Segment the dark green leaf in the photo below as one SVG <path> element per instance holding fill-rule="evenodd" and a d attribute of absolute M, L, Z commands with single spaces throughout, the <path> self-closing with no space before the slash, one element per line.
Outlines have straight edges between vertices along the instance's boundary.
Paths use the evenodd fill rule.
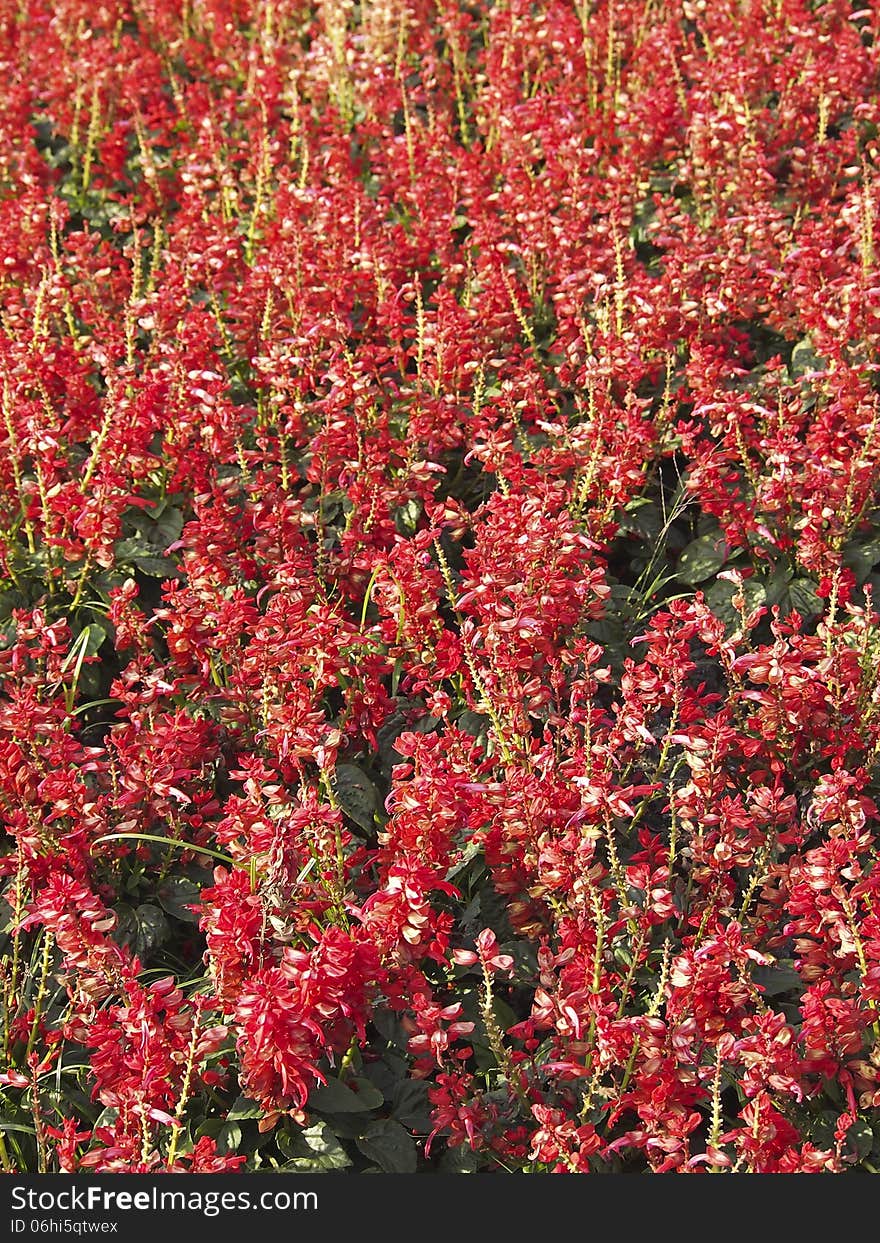
<path fill-rule="evenodd" d="M 107 629 L 95 621 L 91 621 L 80 630 L 77 639 L 82 646 L 84 659 L 95 655 L 98 651 L 107 637 Z M 79 655 L 80 647 L 76 646 L 77 660 Z"/>
<path fill-rule="evenodd" d="M 646 542 L 654 544 L 659 537 L 663 524 L 662 514 L 656 503 L 644 497 L 639 497 L 629 503 L 621 517 L 620 530 L 623 534 L 630 533 L 636 535 Z"/>
<path fill-rule="evenodd" d="M 118 564 L 131 566 L 152 577 L 172 578 L 178 573 L 173 559 L 159 555 L 156 546 L 138 536 L 118 541 L 114 550 Z"/>
<path fill-rule="evenodd" d="M 167 941 L 170 935 L 170 929 L 166 918 L 160 908 L 152 904 L 147 903 L 137 907 L 136 914 L 138 929 L 135 945 L 135 952 L 139 957 L 143 958 Z"/>
<path fill-rule="evenodd" d="M 14 609 L 26 607 L 27 602 L 27 598 L 24 593 L 18 590 L 11 589 L 0 591 L 0 617 L 5 618 L 9 617 Z"/>
<path fill-rule="evenodd" d="M 679 579 L 689 585 L 699 584 L 714 576 L 724 565 L 729 554 L 729 549 L 720 533 L 713 533 L 696 538 L 684 548 L 679 557 L 676 573 Z"/>
<path fill-rule="evenodd" d="M 415 532 L 422 513 L 422 503 L 414 498 L 407 501 L 397 509 L 394 516 L 396 528 L 401 535 L 412 536 Z"/>
<path fill-rule="evenodd" d="M 343 1170 L 353 1162 L 340 1144 L 336 1152 L 327 1152 L 323 1156 L 315 1157 L 295 1157 L 282 1168 L 293 1173 L 331 1173 L 335 1170 Z"/>
<path fill-rule="evenodd" d="M 374 818 L 380 804 L 375 787 L 365 772 L 355 764 L 344 763 L 336 765 L 333 784 L 336 797 L 345 814 L 355 823 L 365 830 L 373 830 Z"/>
<path fill-rule="evenodd" d="M 769 966 L 756 966 L 752 973 L 752 977 L 756 985 L 760 987 L 766 997 L 775 997 L 803 987 L 803 979 L 795 969 L 791 960 L 781 960 Z"/>
<path fill-rule="evenodd" d="M 398 1082 L 393 1091 L 391 1099 L 391 1111 L 395 1120 L 414 1132 L 427 1133 L 431 1128 L 431 1108 L 428 1096 L 428 1086 L 425 1082 L 405 1079 Z"/>
<path fill-rule="evenodd" d="M 765 605 L 770 606 L 782 603 L 785 599 L 789 591 L 791 576 L 790 572 L 783 562 L 775 567 L 770 575 L 762 580 L 765 594 Z"/>
<path fill-rule="evenodd" d="M 789 371 L 793 378 L 797 378 L 809 372 L 816 371 L 824 371 L 827 366 L 826 360 L 816 353 L 808 337 L 796 344 L 792 350 Z"/>
<path fill-rule="evenodd" d="M 262 1118 L 264 1111 L 261 1106 L 243 1094 L 238 1096 L 229 1111 L 226 1120 L 230 1122 Z"/>
<path fill-rule="evenodd" d="M 852 540 L 845 545 L 842 551 L 842 560 L 845 565 L 853 570 L 858 583 L 864 582 L 880 559 L 880 536 L 875 535 L 870 537 Z"/>
<path fill-rule="evenodd" d="M 492 1006 L 496 1021 L 501 1029 L 505 1031 L 516 1024 L 518 1020 L 517 1015 L 508 1003 L 502 997 L 493 997 Z"/>
<path fill-rule="evenodd" d="M 319 1173 L 345 1169 L 353 1163 L 327 1123 L 322 1121 L 292 1136 L 282 1132 L 278 1137 L 278 1146 L 283 1155 L 291 1158 L 283 1168 L 287 1171 L 305 1173 Z"/>
<path fill-rule="evenodd" d="M 169 506 L 158 515 L 154 515 L 154 520 L 148 536 L 155 545 L 163 551 L 171 544 L 177 541 L 181 535 L 184 523 L 184 518 L 181 511 L 173 507 Z"/>
<path fill-rule="evenodd" d="M 222 1153 L 235 1153 L 241 1143 L 242 1137 L 241 1127 L 235 1122 L 227 1121 L 221 1129 L 217 1138 L 218 1151 Z"/>
<path fill-rule="evenodd" d="M 471 1174 L 476 1173 L 479 1167 L 479 1158 L 475 1152 L 466 1145 L 462 1145 L 452 1148 L 447 1148 L 439 1163 L 439 1168 L 443 1173 L 458 1174 Z"/>
<path fill-rule="evenodd" d="M 412 1137 L 400 1123 L 390 1119 L 386 1119 L 372 1123 L 363 1135 L 356 1140 L 357 1146 L 364 1156 L 376 1163 L 385 1173 L 414 1173 L 417 1167 L 418 1157 L 416 1146 Z"/>
<path fill-rule="evenodd" d="M 165 943 L 170 937 L 170 931 L 167 919 L 160 907 L 147 903 L 134 908 L 125 904 L 118 904 L 114 909 L 117 915 L 117 925 L 114 931 L 114 936 L 118 943 L 130 949 L 132 953 L 143 961 L 156 949 Z"/>
<path fill-rule="evenodd" d="M 351 1082 L 357 1087 L 356 1091 L 346 1084 L 335 1078 L 328 1078 L 326 1085 L 316 1087 L 310 1095 L 307 1108 L 323 1113 L 336 1113 L 340 1114 L 368 1112 L 382 1105 L 384 1101 L 382 1094 L 367 1079 L 356 1079 Z"/>
<path fill-rule="evenodd" d="M 184 876 L 173 875 L 166 878 L 159 887 L 156 894 L 158 902 L 167 913 L 184 922 L 198 923 L 200 918 L 199 910 L 189 909 L 193 905 L 198 907 L 200 902 L 200 888 L 196 883 Z"/>
<path fill-rule="evenodd" d="M 373 1013 L 372 1022 L 375 1027 L 388 1043 L 405 1051 L 408 1047 L 408 1037 L 398 1016 L 388 1008 L 377 1008 Z"/>
<path fill-rule="evenodd" d="M 788 595 L 791 607 L 797 610 L 803 617 L 811 617 L 820 614 L 823 610 L 823 602 L 816 592 L 814 583 L 810 579 L 799 578 L 793 580 L 789 586 Z"/>
<path fill-rule="evenodd" d="M 474 859 L 478 857 L 482 857 L 483 849 L 482 843 L 471 840 L 467 844 L 464 849 L 461 859 L 447 871 L 445 879 L 449 882 L 464 872 Z"/>
<path fill-rule="evenodd" d="M 715 582 L 706 592 L 706 601 L 713 613 L 729 627 L 736 627 L 740 622 L 739 610 L 732 604 L 732 598 L 740 589 L 734 584 L 723 579 Z M 741 585 L 746 604 L 746 611 L 750 612 L 763 604 L 765 599 L 764 584 L 752 577 Z"/>
<path fill-rule="evenodd" d="M 491 722 L 488 716 L 467 709 L 456 718 L 455 725 L 459 729 L 475 738 L 487 735 Z"/>
<path fill-rule="evenodd" d="M 134 908 L 126 903 L 117 903 L 113 908 L 116 918 L 116 923 L 112 933 L 113 939 L 120 945 L 124 947 L 130 947 L 133 943 L 137 933 L 137 923 Z"/>
<path fill-rule="evenodd" d="M 863 1119 L 857 1119 L 847 1132 L 847 1141 L 854 1147 L 859 1158 L 865 1158 L 870 1154 L 874 1145 L 874 1133 L 870 1124 Z"/>
<path fill-rule="evenodd" d="M 171 561 L 154 555 L 139 555 L 133 558 L 133 562 L 136 568 L 149 577 L 166 578 L 174 578 L 177 574 L 176 568 Z"/>
<path fill-rule="evenodd" d="M 398 700 L 400 705 L 377 732 L 378 751 L 381 762 L 381 771 L 387 775 L 395 764 L 402 762 L 403 757 L 393 746 L 402 732 L 429 733 L 436 729 L 440 720 L 425 712 L 424 703 L 420 698 Z"/>
<path fill-rule="evenodd" d="M 9 933 L 17 922 L 14 907 L 7 901 L 5 897 L 0 897 L 0 933 Z"/>

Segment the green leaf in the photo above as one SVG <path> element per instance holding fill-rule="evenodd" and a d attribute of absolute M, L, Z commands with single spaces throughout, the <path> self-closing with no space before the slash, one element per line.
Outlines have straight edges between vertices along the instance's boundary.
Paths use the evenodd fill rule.
<path fill-rule="evenodd" d="M 809 338 L 806 338 L 796 344 L 792 350 L 789 371 L 793 378 L 798 378 L 809 372 L 816 371 L 824 371 L 827 367 L 827 361 L 816 353 Z"/>
<path fill-rule="evenodd" d="M 379 806 L 378 794 L 371 780 L 363 770 L 354 764 L 344 763 L 336 765 L 333 784 L 336 797 L 345 814 L 355 823 L 365 830 L 373 830 L 374 818 Z"/>
<path fill-rule="evenodd" d="M 352 1164 L 351 1160 L 340 1144 L 335 1152 L 321 1155 L 313 1158 L 294 1158 L 281 1168 L 293 1173 L 327 1173 L 344 1169 Z"/>
<path fill-rule="evenodd" d="M 331 1153 L 343 1151 L 329 1125 L 322 1121 L 312 1126 L 302 1129 L 301 1138 L 310 1151 L 318 1155 L 326 1155 Z M 347 1157 L 344 1164 L 351 1164 Z"/>
<path fill-rule="evenodd" d="M 422 503 L 417 499 L 413 498 L 408 500 L 394 512 L 395 527 L 401 535 L 411 536 L 415 533 L 423 508 Z"/>
<path fill-rule="evenodd" d="M 391 1112 L 395 1120 L 411 1130 L 422 1133 L 429 1131 L 431 1124 L 431 1110 L 428 1094 L 428 1085 L 423 1081 L 405 1079 L 398 1082 L 394 1087 L 391 1098 Z"/>
<path fill-rule="evenodd" d="M 126 903 L 117 903 L 112 908 L 116 916 L 116 923 L 111 934 L 114 941 L 121 946 L 130 948 L 133 944 L 137 934 L 137 922 L 134 908 Z"/>
<path fill-rule="evenodd" d="M 182 532 L 184 521 L 183 513 L 175 507 L 169 506 L 162 510 L 161 514 L 153 514 L 152 528 L 148 532 L 148 536 L 156 546 L 163 550 L 178 540 Z"/>
<path fill-rule="evenodd" d="M 401 1050 L 408 1050 L 409 1037 L 404 1028 L 398 1016 L 391 1010 L 387 1008 L 378 1008 L 373 1011 L 372 1020 L 373 1025 L 383 1038 L 390 1044 Z"/>
<path fill-rule="evenodd" d="M 451 882 L 454 878 L 458 876 L 470 865 L 472 861 L 483 853 L 483 845 L 481 841 L 469 840 L 462 853 L 461 859 L 448 870 L 445 876 L 446 882 Z"/>
<path fill-rule="evenodd" d="M 653 545 L 659 539 L 663 525 L 663 519 L 659 508 L 656 503 L 644 497 L 638 497 L 628 503 L 621 517 L 619 528 L 622 534 L 630 533 Z"/>
<path fill-rule="evenodd" d="M 76 642 L 77 649 L 82 643 L 82 654 L 84 659 L 96 655 L 103 643 L 107 637 L 107 629 L 98 622 L 94 621 L 84 626 L 80 632 Z"/>
<path fill-rule="evenodd" d="M 539 973 L 537 950 L 535 943 L 530 941 L 515 939 L 500 941 L 499 947 L 502 952 L 511 956 L 514 960 L 513 979 L 527 981 L 535 978 Z"/>
<path fill-rule="evenodd" d="M 706 601 L 713 613 L 728 626 L 735 627 L 741 623 L 739 611 L 732 603 L 732 599 L 739 589 L 736 585 L 725 580 L 718 580 L 706 591 Z M 742 589 L 746 604 L 746 611 L 751 612 L 765 602 L 765 592 L 764 585 L 754 577 L 743 582 Z"/>
<path fill-rule="evenodd" d="M 154 555 L 140 554 L 132 559 L 136 568 L 149 577 L 166 578 L 175 578 L 178 572 L 171 561 Z"/>
<path fill-rule="evenodd" d="M 726 562 L 730 549 L 719 532 L 698 537 L 687 545 L 680 554 L 675 575 L 682 581 L 691 586 L 699 584 L 714 576 Z"/>
<path fill-rule="evenodd" d="M 863 1159 L 870 1154 L 874 1145 L 874 1133 L 870 1124 L 863 1119 L 857 1119 L 847 1132 L 847 1140 L 855 1148 L 858 1158 Z"/>
<path fill-rule="evenodd" d="M 384 1096 L 366 1079 L 355 1079 L 350 1082 L 357 1086 L 357 1092 L 337 1078 L 329 1078 L 326 1084 L 313 1089 L 309 1097 L 308 1108 L 323 1113 L 338 1114 L 368 1112 L 384 1104 Z"/>
<path fill-rule="evenodd" d="M 516 1013 L 506 1001 L 502 997 L 495 996 L 492 1000 L 492 1007 L 497 1024 L 504 1031 L 506 1031 L 517 1023 L 518 1019 Z"/>
<path fill-rule="evenodd" d="M 406 699 L 400 698 L 394 712 L 386 720 L 377 732 L 378 752 L 380 763 L 380 769 L 385 775 L 389 775 L 392 767 L 403 760 L 403 756 L 395 749 L 394 745 L 402 732 L 429 733 L 435 730 L 440 723 L 440 719 L 425 712 L 424 702 L 418 698 Z"/>
<path fill-rule="evenodd" d="M 165 912 L 180 920 L 190 923 L 199 923 L 200 912 L 189 909 L 192 905 L 199 906 L 201 890 L 195 882 L 184 876 L 172 876 L 166 878 L 159 886 L 156 893 L 157 900 Z"/>
<path fill-rule="evenodd" d="M 366 1076 L 356 1076 L 347 1081 L 353 1087 L 361 1101 L 370 1109 L 380 1108 L 385 1102 L 384 1094 Z"/>
<path fill-rule="evenodd" d="M 791 607 L 797 610 L 803 617 L 810 617 L 818 615 L 823 611 L 824 605 L 822 599 L 817 595 L 814 582 L 806 578 L 793 579 L 789 587 L 788 595 Z"/>
<path fill-rule="evenodd" d="M 306 1173 L 319 1173 L 345 1169 L 353 1163 L 327 1122 L 322 1121 L 292 1135 L 282 1132 L 278 1136 L 278 1147 L 282 1154 L 290 1159 L 282 1169 L 288 1171 Z"/>
<path fill-rule="evenodd" d="M 134 950 L 138 957 L 144 958 L 167 941 L 170 937 L 170 931 L 167 919 L 159 907 L 150 903 L 137 906 L 135 913 L 138 927 L 134 946 Z"/>
<path fill-rule="evenodd" d="M 641 601 L 639 590 L 633 586 L 616 581 L 612 582 L 609 601 L 619 615 L 625 618 L 631 618 L 637 610 Z"/>
<path fill-rule="evenodd" d="M 874 567 L 880 559 L 880 535 L 873 536 L 849 541 L 842 550 L 842 563 L 854 571 L 858 583 L 862 583 L 867 579 Z"/>
<path fill-rule="evenodd" d="M 372 1123 L 363 1136 L 355 1141 L 362 1154 L 381 1168 L 385 1173 L 413 1173 L 417 1170 L 418 1155 L 415 1143 L 412 1137 L 400 1123 L 390 1119 L 385 1119 Z"/>
<path fill-rule="evenodd" d="M 439 1163 L 440 1172 L 454 1174 L 472 1174 L 477 1172 L 479 1168 L 479 1156 L 465 1144 L 452 1148 L 447 1148 Z"/>
<path fill-rule="evenodd" d="M 27 598 L 24 593 L 18 590 L 11 589 L 0 591 L 0 618 L 6 619 L 11 617 L 13 610 L 26 607 L 27 603 Z"/>
<path fill-rule="evenodd" d="M 794 967 L 792 960 L 781 960 L 769 966 L 756 966 L 752 973 L 753 982 L 762 989 L 764 996 L 772 998 L 796 990 L 802 990 L 804 981 Z"/>
<path fill-rule="evenodd" d="M 236 1153 L 242 1140 L 242 1132 L 240 1127 L 237 1122 L 233 1122 L 227 1121 L 221 1129 L 217 1138 L 217 1144 L 218 1150 L 222 1153 Z"/>
<path fill-rule="evenodd" d="M 622 620 L 617 613 L 606 609 L 606 614 L 603 618 L 588 623 L 585 629 L 588 636 L 603 647 L 605 651 L 605 657 L 612 662 L 621 663 L 626 657 L 631 655 L 631 650 L 627 645 L 625 629 Z"/>
<path fill-rule="evenodd" d="M 170 938 L 170 931 L 167 919 L 160 908 L 150 903 L 141 904 L 136 909 L 122 902 L 113 908 L 117 915 L 117 924 L 113 934 L 118 944 L 130 949 L 133 954 L 143 961 Z"/>
<path fill-rule="evenodd" d="M 762 580 L 765 594 L 765 605 L 770 606 L 783 603 L 788 595 L 791 578 L 791 571 L 781 562 L 775 566 L 770 574 Z"/>
<path fill-rule="evenodd" d="M 198 1127 L 195 1133 L 197 1139 L 206 1135 L 216 1140 L 221 1131 L 226 1124 L 224 1120 L 219 1118 L 210 1118 L 203 1121 Z"/>
<path fill-rule="evenodd" d="M 118 541 L 114 548 L 115 556 L 117 563 L 133 563 L 138 556 L 145 555 L 151 555 L 155 553 L 155 549 L 146 542 L 142 536 L 132 536 Z"/>
<path fill-rule="evenodd" d="M 490 718 L 483 714 L 468 709 L 461 713 L 455 720 L 455 727 L 477 739 L 488 734 L 491 725 Z"/>
<path fill-rule="evenodd" d="M 141 536 L 136 536 L 119 541 L 115 546 L 114 551 L 117 564 L 131 566 L 150 577 L 173 578 L 179 573 L 173 560 L 162 555 L 158 545 L 151 543 Z"/>
<path fill-rule="evenodd" d="M 226 1117 L 226 1122 L 240 1121 L 261 1118 L 265 1112 L 258 1103 L 242 1093 L 235 1100 Z"/>

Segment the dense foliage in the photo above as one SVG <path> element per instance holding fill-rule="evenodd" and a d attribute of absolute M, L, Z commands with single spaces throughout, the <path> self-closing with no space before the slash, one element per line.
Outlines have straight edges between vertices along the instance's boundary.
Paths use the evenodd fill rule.
<path fill-rule="evenodd" d="M 0 0 L 0 573 L 0 949 L 3 953 L 0 1164 L 9 1170 L 846 1171 L 880 1164 L 880 615 L 880 359 L 878 10 L 824 0 Z"/>

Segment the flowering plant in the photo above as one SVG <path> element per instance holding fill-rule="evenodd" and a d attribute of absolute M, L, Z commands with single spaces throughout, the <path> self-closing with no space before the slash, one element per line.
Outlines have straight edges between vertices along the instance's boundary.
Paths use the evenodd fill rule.
<path fill-rule="evenodd" d="M 837 0 L 362 0 L 63 0 L 0 0 L 0 48 L 6 104 L 0 115 L 0 1042 L 0 1167 L 7 1171 L 842 1172 L 880 1164 L 880 611 L 880 360 L 878 11 Z"/>

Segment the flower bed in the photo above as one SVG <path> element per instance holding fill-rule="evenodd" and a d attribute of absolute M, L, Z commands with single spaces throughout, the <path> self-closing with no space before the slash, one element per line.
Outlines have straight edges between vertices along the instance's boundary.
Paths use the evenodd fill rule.
<path fill-rule="evenodd" d="M 2 994 L 0 1165 L 6 1171 L 841 1172 L 880 1164 L 880 872 L 876 866 L 880 753 L 880 397 L 878 11 L 835 0 L 437 0 L 0 0 L 0 440 L 0 939 Z"/>

